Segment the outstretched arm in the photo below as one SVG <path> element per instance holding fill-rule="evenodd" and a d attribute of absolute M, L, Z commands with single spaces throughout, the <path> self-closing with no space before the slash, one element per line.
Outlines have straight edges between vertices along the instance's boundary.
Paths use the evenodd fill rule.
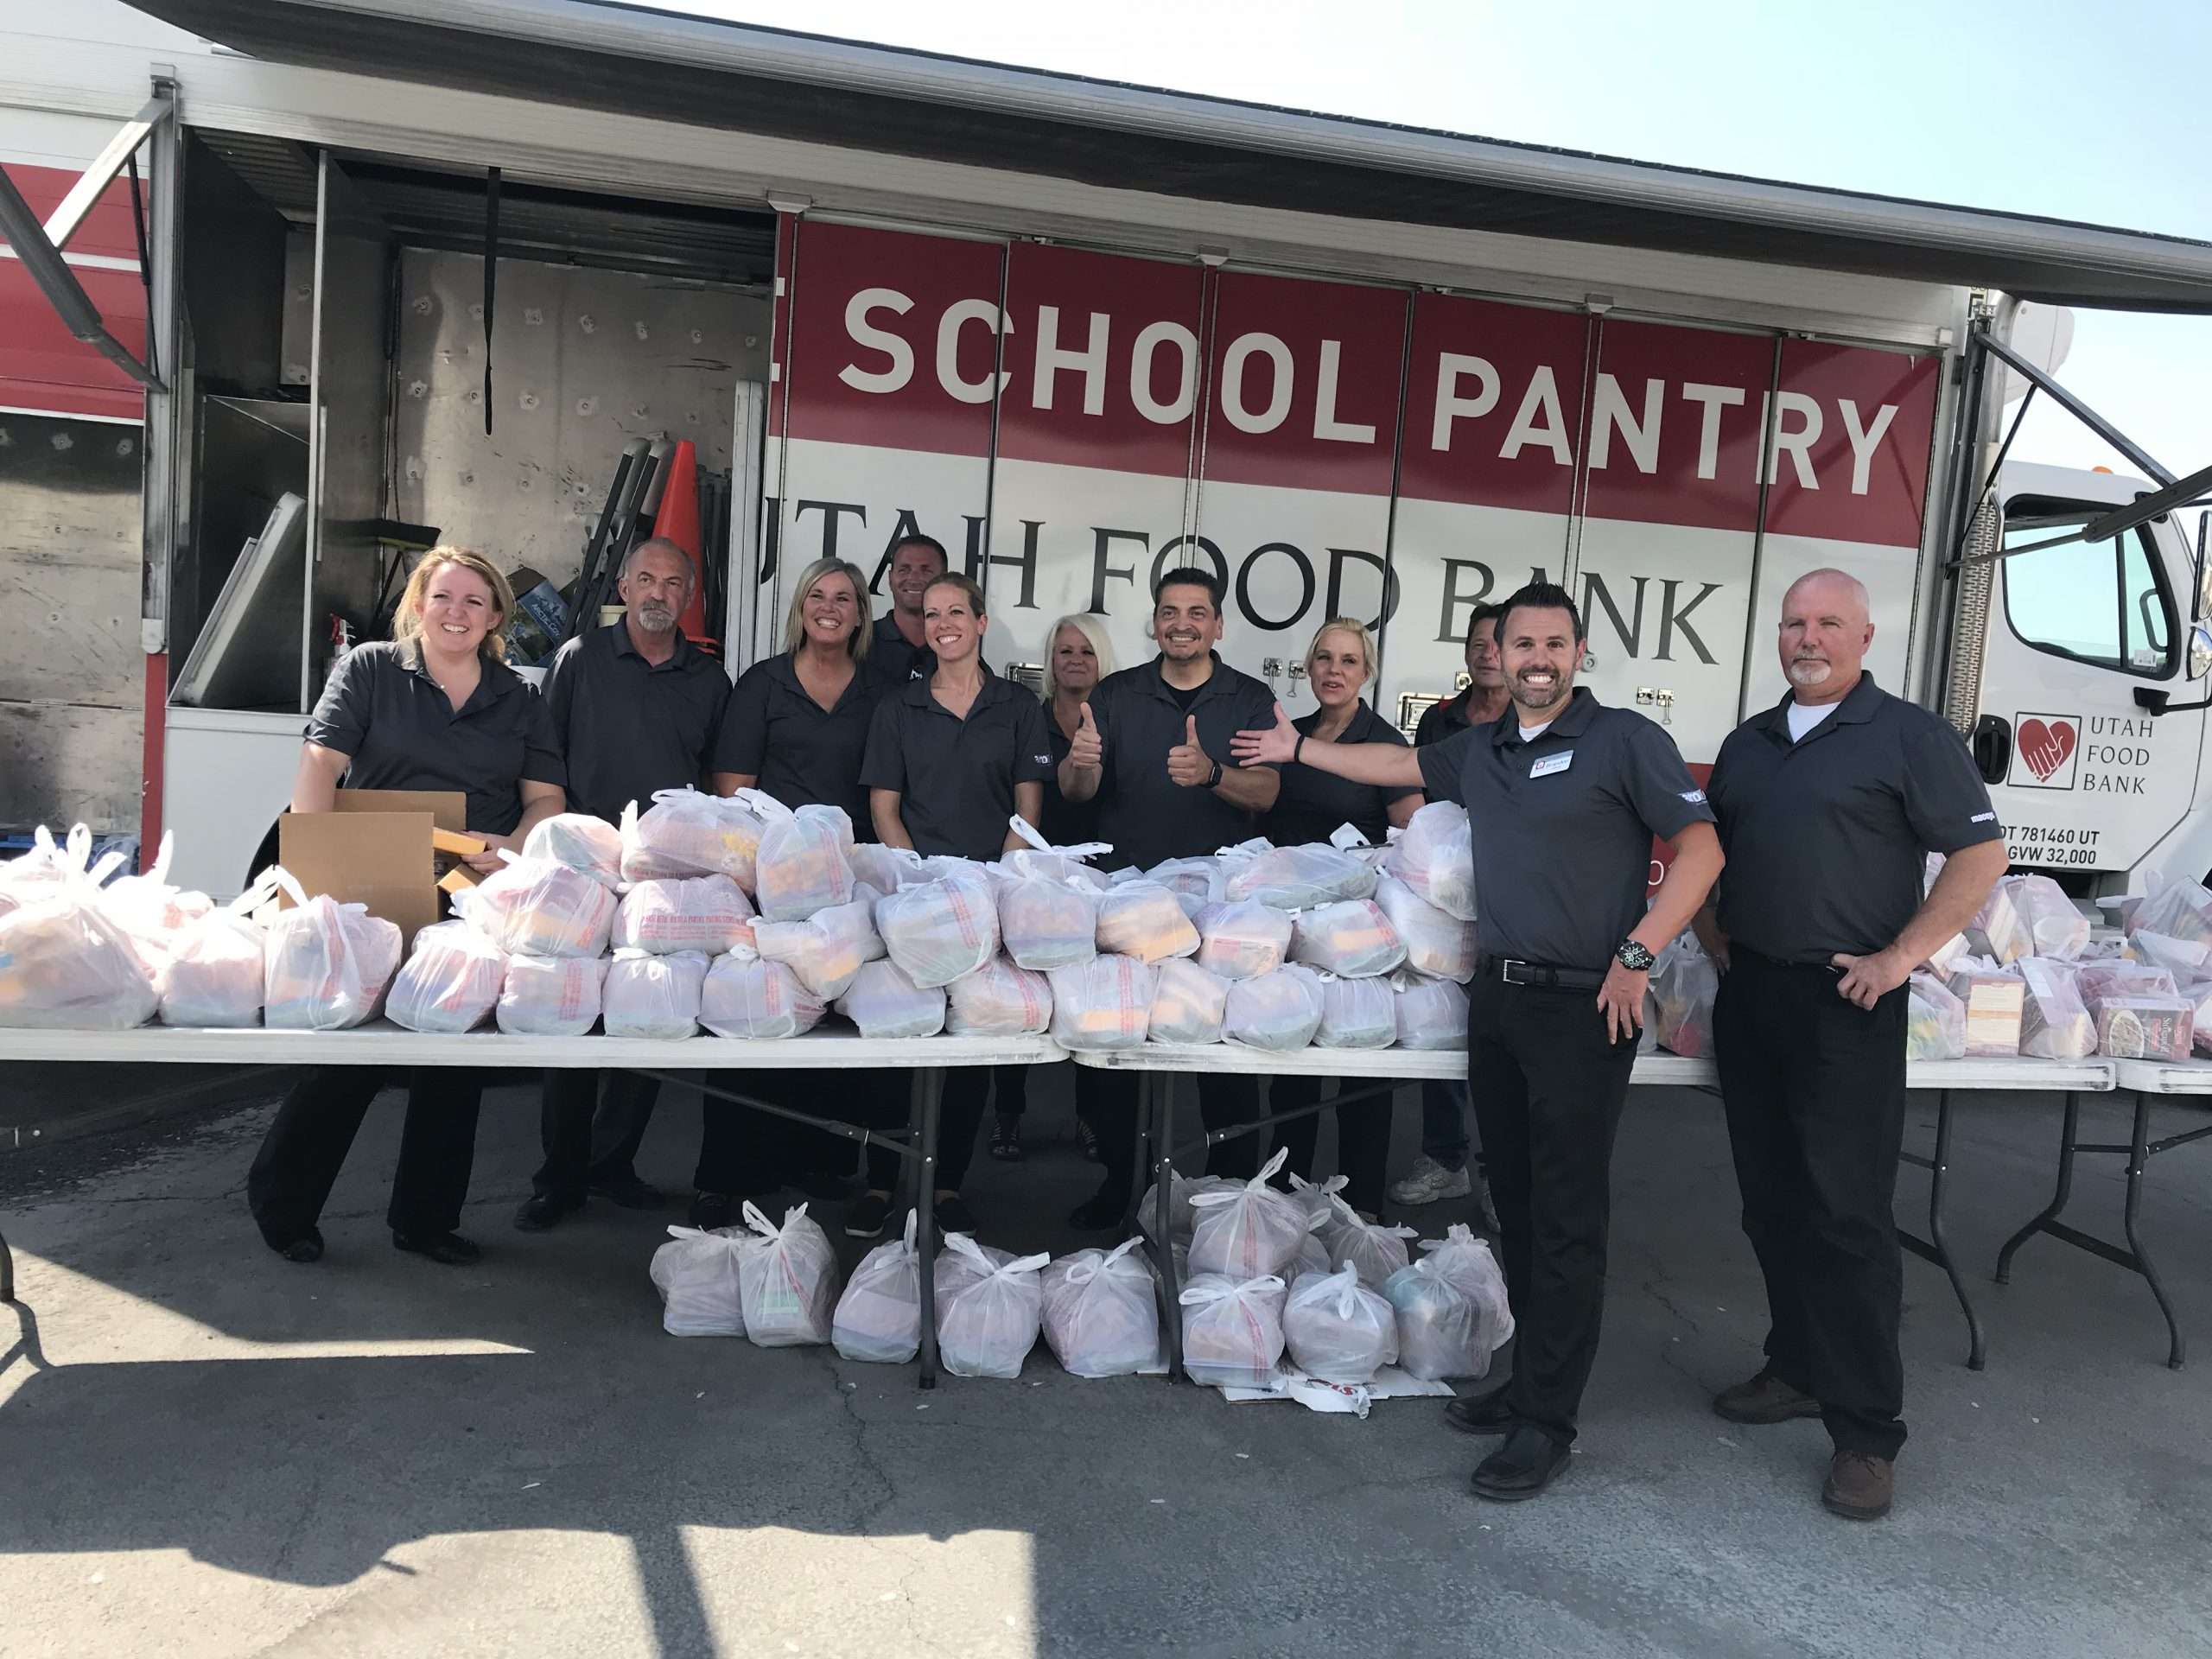
<path fill-rule="evenodd" d="M 1388 742 L 1339 744 L 1300 734 L 1279 702 L 1275 706 L 1276 724 L 1261 731 L 1239 731 L 1231 741 L 1230 749 L 1238 766 L 1282 766 L 1296 761 L 1356 783 L 1380 786 L 1422 786 L 1425 783 L 1418 750 Z"/>

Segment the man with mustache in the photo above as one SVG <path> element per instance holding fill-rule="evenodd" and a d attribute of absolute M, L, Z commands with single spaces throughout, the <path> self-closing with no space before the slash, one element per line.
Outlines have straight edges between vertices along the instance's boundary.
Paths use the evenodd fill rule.
<path fill-rule="evenodd" d="M 1790 691 L 1777 705 L 1745 721 L 1723 744 L 1707 785 L 1728 864 L 1698 931 L 1724 972 L 1714 1014 L 1715 1052 L 1748 1235 L 1768 1289 L 1770 1325 L 1762 1370 L 1714 1399 L 1719 1415 L 1745 1425 L 1821 1417 L 1834 1446 L 1821 1501 L 1847 1519 L 1878 1520 L 1892 1503 L 1894 1460 L 1902 1444 L 1901 1263 L 1892 1209 L 1905 1098 L 1907 976 L 1974 916 L 2006 864 L 2002 829 L 1960 734 L 1936 715 L 1883 691 L 1861 665 L 1874 636 L 1865 587 L 1846 572 L 1823 568 L 1798 578 L 1783 601 L 1777 645 Z M 1948 855 L 1934 888 L 1922 898 L 1925 851 Z"/>
<path fill-rule="evenodd" d="M 556 652 L 541 688 L 569 771 L 569 809 L 615 823 L 629 802 L 646 810 L 655 791 L 702 785 L 732 690 L 723 666 L 682 638 L 677 626 L 698 578 L 690 556 L 672 542 L 655 537 L 635 546 L 623 563 L 617 589 L 626 610 L 622 620 L 579 633 Z M 658 1083 L 632 1074 L 565 1069 L 547 1071 L 540 1119 L 545 1161 L 514 1218 L 517 1229 L 533 1232 L 550 1229 L 594 1192 L 626 1208 L 652 1208 L 661 1196 L 636 1175 L 632 1163 L 658 1092 Z"/>
<path fill-rule="evenodd" d="M 1573 683 L 1586 648 L 1580 614 L 1564 588 L 1536 582 L 1506 600 L 1497 632 L 1511 702 L 1499 717 L 1423 749 L 1325 743 L 1300 734 L 1278 704 L 1273 728 L 1239 733 L 1231 747 L 1240 763 L 1303 763 L 1363 783 L 1412 785 L 1468 809 L 1478 906 L 1477 973 L 1470 989 L 1468 1079 L 1499 1220 L 1503 1267 L 1517 1329 L 1513 1376 L 1502 1388 L 1447 1405 L 1446 1421 L 1468 1433 L 1506 1437 L 1471 1478 L 1476 1495 L 1498 1502 L 1532 1498 L 1567 1468 L 1602 1317 L 1613 1142 L 1633 1068 L 1649 970 L 1658 950 L 1690 923 L 1723 861 L 1710 810 L 1664 730 L 1633 711 L 1607 708 Z M 1652 840 L 1669 842 L 1674 859 L 1658 889 L 1647 892 Z"/>

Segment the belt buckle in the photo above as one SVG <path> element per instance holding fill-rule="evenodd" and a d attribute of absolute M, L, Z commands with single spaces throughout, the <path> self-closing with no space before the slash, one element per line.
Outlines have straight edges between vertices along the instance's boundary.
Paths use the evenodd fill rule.
<path fill-rule="evenodd" d="M 1519 959 L 1506 959 L 1501 964 L 1501 978 L 1506 984 L 1526 986 L 1535 982 L 1526 975 L 1530 964 Z"/>

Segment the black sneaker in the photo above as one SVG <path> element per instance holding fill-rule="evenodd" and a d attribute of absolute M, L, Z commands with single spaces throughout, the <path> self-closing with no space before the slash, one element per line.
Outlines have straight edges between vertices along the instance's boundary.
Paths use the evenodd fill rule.
<path fill-rule="evenodd" d="M 881 1236 L 887 1224 L 891 1208 L 889 1196 L 874 1192 L 865 1192 L 848 1206 L 842 1230 L 847 1236 L 862 1239 L 873 1239 Z M 938 1213 L 942 1216 L 944 1208 L 940 1205 Z"/>
<path fill-rule="evenodd" d="M 482 1252 L 480 1247 L 458 1234 L 449 1233 L 408 1234 L 395 1230 L 392 1235 L 393 1247 L 403 1252 L 420 1255 L 442 1265 L 471 1265 L 480 1260 Z"/>
<path fill-rule="evenodd" d="M 972 1211 L 957 1193 L 938 1198 L 933 1211 L 935 1226 L 939 1236 L 956 1232 L 975 1234 L 976 1224 Z"/>
<path fill-rule="evenodd" d="M 1020 1161 L 1025 1157 L 1020 1138 L 1020 1116 L 1001 1113 L 995 1116 L 988 1143 L 989 1154 L 995 1159 L 1007 1161 Z"/>
<path fill-rule="evenodd" d="M 632 1173 L 622 1176 L 591 1181 L 588 1188 L 590 1195 L 602 1197 L 623 1209 L 652 1210 L 660 1208 L 664 1201 L 662 1192 Z"/>
<path fill-rule="evenodd" d="M 1070 1225 L 1080 1230 L 1100 1231 L 1120 1229 L 1128 1208 L 1128 1194 L 1103 1187 L 1098 1192 L 1071 1213 L 1068 1218 Z"/>
<path fill-rule="evenodd" d="M 702 1192 L 696 1196 L 689 1209 L 688 1225 L 704 1230 L 715 1230 L 726 1228 L 731 1224 L 736 1201 L 730 1194 Z"/>

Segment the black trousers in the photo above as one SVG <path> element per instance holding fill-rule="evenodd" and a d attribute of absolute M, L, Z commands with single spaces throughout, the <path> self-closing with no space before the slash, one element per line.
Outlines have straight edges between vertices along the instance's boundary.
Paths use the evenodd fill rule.
<path fill-rule="evenodd" d="M 658 1094 L 658 1081 L 626 1071 L 563 1069 L 545 1072 L 541 1104 L 541 1141 L 545 1160 L 531 1179 L 536 1193 L 572 1205 L 581 1203 L 593 1183 L 634 1177 L 634 1157 Z M 603 1146 L 594 1136 L 595 1126 L 605 1131 Z"/>
<path fill-rule="evenodd" d="M 315 1226 L 370 1104 L 391 1077 L 391 1068 L 329 1066 L 313 1069 L 289 1090 L 253 1161 L 247 1179 L 248 1207 L 266 1240 L 281 1246 L 303 1236 Z M 423 1067 L 406 1071 L 409 1097 L 386 1222 L 394 1231 L 417 1236 L 454 1232 L 459 1227 L 472 1169 L 483 1075 L 471 1069 Z"/>
<path fill-rule="evenodd" d="M 1134 1168 L 1137 1077 L 1136 1072 L 1099 1072 L 1094 1125 L 1099 1136 L 1101 1161 L 1108 1178 L 1101 1191 L 1127 1196 L 1139 1173 Z M 1258 1077 L 1248 1074 L 1203 1072 L 1196 1074 L 1201 1119 L 1208 1131 L 1254 1122 L 1262 1116 Z M 1250 1135 L 1212 1146 L 1208 1154 L 1205 1173 L 1235 1179 L 1250 1179 L 1262 1162 L 1260 1135 Z M 1154 1077 L 1155 1087 L 1174 1087 L 1175 1075 L 1164 1073 Z"/>
<path fill-rule="evenodd" d="M 1336 1122 L 1338 1172 L 1347 1178 L 1343 1196 L 1355 1209 L 1378 1215 L 1385 1199 L 1385 1178 L 1395 1100 L 1388 1094 L 1331 1110 Z M 1284 1173 L 1312 1180 L 1321 1113 L 1318 1112 L 1275 1126 L 1275 1144 L 1288 1152 Z M 1325 1092 L 1343 1093 L 1347 1081 L 1300 1075 L 1273 1077 L 1270 1084 L 1269 1103 L 1272 1112 L 1284 1112 L 1319 1101 Z M 1370 1085 L 1355 1081 L 1350 1085 L 1356 1089 Z"/>
<path fill-rule="evenodd" d="M 1824 1421 L 1837 1448 L 1893 1459 L 1905 1438 L 1899 1333 L 1903 1271 L 1893 1208 L 1904 1116 L 1908 996 L 1901 986 L 1866 1012 L 1837 995 L 1838 976 L 1824 967 L 1783 964 L 1738 948 L 1720 986 L 1714 1014 L 1715 1053 L 1743 1205 L 1743 1224 L 1764 1278 L 1770 1314 L 1766 1363 L 1780 1379 L 1821 1401 Z"/>
<path fill-rule="evenodd" d="M 731 1103 L 706 1096 L 702 1101 L 702 1135 L 695 1184 L 699 1190 L 742 1198 L 762 1198 L 793 1182 L 802 1172 L 849 1174 L 854 1166 L 853 1143 L 844 1138 Z M 762 1100 L 866 1126 L 873 1121 L 878 1085 L 875 1069 L 852 1071 L 750 1068 L 718 1074 L 709 1080 L 719 1085 Z"/>
<path fill-rule="evenodd" d="M 992 1073 L 988 1067 L 946 1067 L 939 1111 L 938 1166 L 933 1185 L 949 1192 L 959 1192 L 971 1163 L 989 1093 Z M 861 1120 L 865 1128 L 902 1128 L 910 1122 L 914 1072 L 901 1068 L 881 1071 L 872 1119 Z M 904 1161 L 895 1152 L 870 1146 L 866 1154 L 866 1185 L 872 1190 L 896 1192 Z"/>
<path fill-rule="evenodd" d="M 1041 1069 L 1027 1065 L 1008 1065 L 994 1069 L 994 1109 L 998 1115 L 1020 1116 L 1026 1113 L 1031 1073 Z M 1076 1116 L 1096 1129 L 1095 1114 L 1097 1090 L 1104 1074 L 1070 1061 L 1062 1063 L 1072 1069 Z"/>
<path fill-rule="evenodd" d="M 1564 1445 L 1572 1443 L 1602 1323 L 1610 1214 L 1610 1163 L 1635 1058 L 1636 1040 L 1611 1042 L 1592 990 L 1558 990 L 1509 985 L 1487 974 L 1471 985 L 1468 1083 L 1501 1230 L 1503 1265 L 1516 1324 L 1516 1357 L 1507 1399 L 1519 1418 Z"/>

